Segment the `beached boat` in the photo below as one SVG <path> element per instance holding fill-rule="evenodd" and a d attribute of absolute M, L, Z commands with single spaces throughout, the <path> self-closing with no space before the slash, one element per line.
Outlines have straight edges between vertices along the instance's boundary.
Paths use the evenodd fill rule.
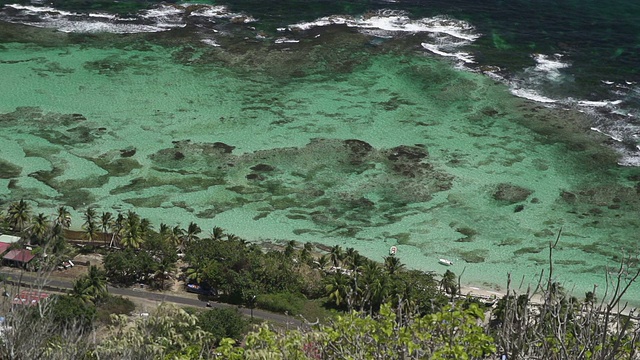
<path fill-rule="evenodd" d="M 441 259 L 443 258 L 439 259 L 439 263 L 444 265 L 449 266 L 453 265 L 453 262 L 449 260 L 445 259 Z"/>

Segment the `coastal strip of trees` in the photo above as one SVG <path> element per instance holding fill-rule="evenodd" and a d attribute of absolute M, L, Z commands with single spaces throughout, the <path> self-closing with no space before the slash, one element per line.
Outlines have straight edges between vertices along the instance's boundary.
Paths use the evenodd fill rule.
<path fill-rule="evenodd" d="M 385 257 L 381 263 L 362 256 L 355 249 L 336 246 L 321 251 L 310 243 L 299 244 L 294 241 L 267 247 L 246 241 L 218 227 L 203 231 L 194 221 L 184 227 L 161 224 L 157 227 L 132 211 L 114 214 L 87 208 L 82 216 L 82 232 L 70 232 L 71 216 L 63 205 L 53 214 L 32 214 L 28 200 L 12 202 L 0 215 L 0 232 L 21 238 L 12 248 L 29 248 L 36 257 L 26 268 L 38 274 L 47 274 L 78 253 L 96 252 L 103 256 L 102 266 L 90 265 L 86 274 L 76 279 L 73 288 L 66 294 L 52 296 L 32 307 L 7 306 L 0 339 L 0 358 L 83 359 L 416 359 L 479 359 L 506 356 L 510 359 L 637 359 L 640 327 L 633 311 L 624 312 L 623 296 L 640 274 L 635 259 L 627 258 L 622 261 L 616 275 L 610 275 L 605 293 L 599 299 L 596 289 L 579 299 L 566 292 L 553 278 L 553 252 L 561 235 L 549 242 L 549 270 L 536 287 L 520 294 L 509 288 L 503 298 L 492 301 L 460 296 L 457 275 L 448 270 L 442 275 L 409 269 L 395 256 Z M 145 317 L 131 318 L 132 304 L 126 299 L 112 296 L 107 291 L 107 283 L 116 286 L 145 286 L 158 291 L 164 291 L 176 284 L 192 285 L 203 299 L 280 312 L 305 318 L 306 326 L 290 328 L 277 324 L 254 325 L 234 309 L 185 309 L 164 305 Z M 31 340 L 23 340 L 29 331 Z"/>

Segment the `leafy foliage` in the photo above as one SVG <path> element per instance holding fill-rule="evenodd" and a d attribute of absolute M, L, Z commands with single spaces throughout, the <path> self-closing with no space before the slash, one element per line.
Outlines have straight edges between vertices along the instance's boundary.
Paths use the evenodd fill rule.
<path fill-rule="evenodd" d="M 147 281 L 156 270 L 156 262 L 151 255 L 144 251 L 137 252 L 132 249 L 126 249 L 122 251 L 113 252 L 104 257 L 103 263 L 108 279 L 114 283 L 129 286 L 138 283 Z"/>
<path fill-rule="evenodd" d="M 215 338 L 217 343 L 224 338 L 230 338 L 239 341 L 247 332 L 249 323 L 244 316 L 236 309 L 225 308 L 223 309 L 213 308 L 208 310 L 199 312 L 197 315 L 198 322 L 197 323 L 201 329 L 211 334 Z"/>
<path fill-rule="evenodd" d="M 132 313 L 135 309 L 135 305 L 132 301 L 127 298 L 120 296 L 107 295 L 97 304 L 97 308 L 96 319 L 103 323 L 110 323 L 111 315 L 128 315 Z"/>
<path fill-rule="evenodd" d="M 209 354 L 213 343 L 213 336 L 203 330 L 197 325 L 198 319 L 195 315 L 190 315 L 186 311 L 170 305 L 163 304 L 147 317 L 138 318 L 133 324 L 129 324 L 127 317 L 123 315 L 113 315 L 113 324 L 110 328 L 110 335 L 96 347 L 93 354 L 96 358 L 121 359 L 194 359 L 202 358 L 205 354 Z"/>
<path fill-rule="evenodd" d="M 72 296 L 65 295 L 53 296 L 49 301 L 53 301 L 50 311 L 51 311 L 50 315 L 54 323 L 62 327 L 79 326 L 85 329 L 91 328 L 96 317 L 96 308 L 93 304 L 82 301 L 82 299 Z"/>
<path fill-rule="evenodd" d="M 280 313 L 287 313 L 290 315 L 297 315 L 301 313 L 306 299 L 300 295 L 289 293 L 278 293 L 274 294 L 263 294 L 256 297 L 256 304 L 259 308 Z"/>

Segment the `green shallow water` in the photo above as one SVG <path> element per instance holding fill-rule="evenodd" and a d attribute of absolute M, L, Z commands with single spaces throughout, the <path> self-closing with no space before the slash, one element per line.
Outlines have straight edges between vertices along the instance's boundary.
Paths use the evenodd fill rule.
<path fill-rule="evenodd" d="M 61 204 L 73 207 L 77 218 L 90 205 L 101 211 L 135 211 L 154 222 L 185 225 L 194 220 L 205 230 L 217 225 L 252 241 L 300 240 L 354 248 L 380 261 L 391 245 L 398 245 L 398 256 L 411 267 L 443 273 L 438 258 L 454 259 L 454 272 L 464 272 L 463 282 L 503 289 L 509 272 L 518 281 L 533 282 L 546 266 L 548 244 L 561 228 L 564 234 L 555 253 L 557 278 L 580 296 L 597 282 L 602 290 L 606 266 L 615 267 L 623 254 L 637 252 L 638 169 L 617 167 L 604 139 L 589 130 L 589 119 L 577 112 L 547 108 L 511 96 L 504 87 L 481 75 L 452 70 L 450 66 L 405 49 L 367 48 L 357 36 L 328 35 L 323 44 L 300 44 L 300 48 L 255 45 L 215 48 L 144 39 L 101 41 L 99 45 L 62 40 L 56 47 L 24 43 L 4 43 L 0 49 L 0 140 L 0 196 L 5 204 L 25 197 L 40 211 L 49 212 Z M 627 297 L 635 303 L 640 288 Z"/>

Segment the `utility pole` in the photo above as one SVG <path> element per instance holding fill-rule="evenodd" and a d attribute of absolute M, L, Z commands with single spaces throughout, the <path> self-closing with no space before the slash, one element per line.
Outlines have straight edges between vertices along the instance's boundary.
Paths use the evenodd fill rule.
<path fill-rule="evenodd" d="M 253 314 L 253 310 L 255 306 L 255 303 L 256 295 L 253 295 L 251 299 L 251 303 L 250 310 L 251 321 L 253 322 L 254 317 Z"/>

